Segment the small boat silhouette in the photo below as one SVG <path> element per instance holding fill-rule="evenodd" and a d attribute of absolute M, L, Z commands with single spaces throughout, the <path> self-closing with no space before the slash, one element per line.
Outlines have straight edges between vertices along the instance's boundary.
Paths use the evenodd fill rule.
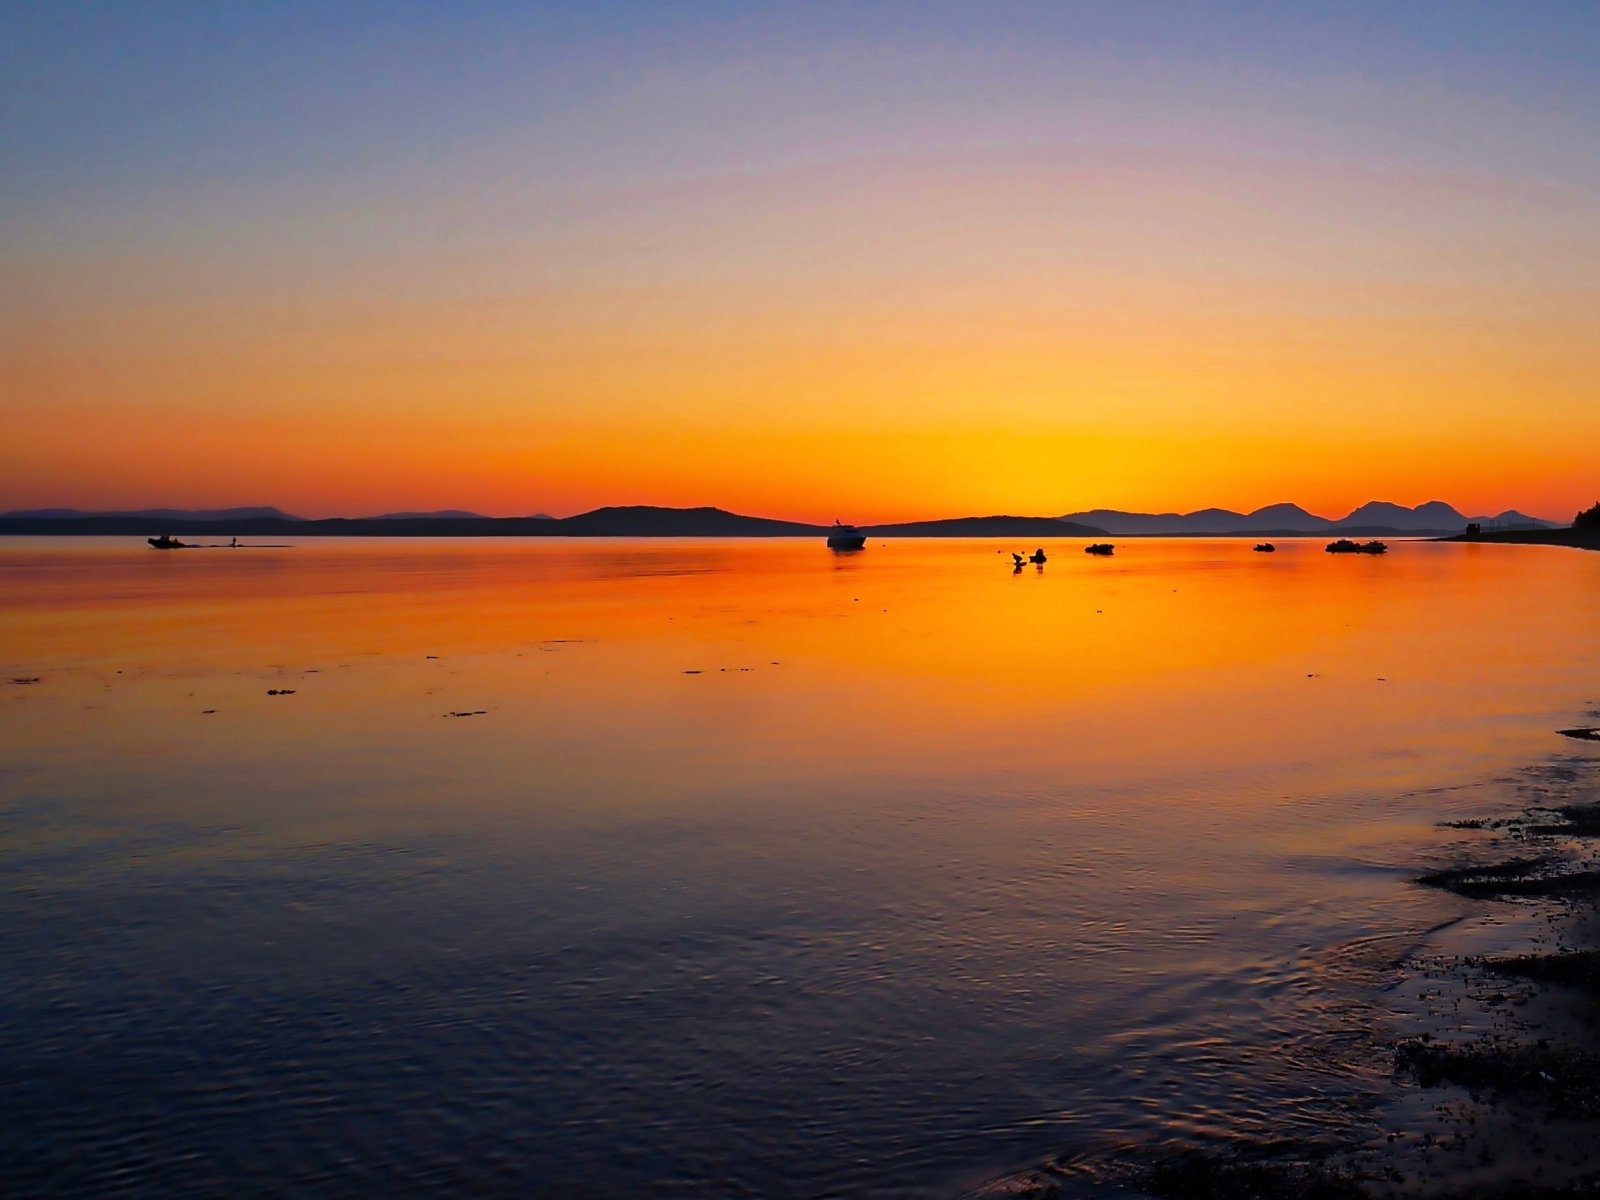
<path fill-rule="evenodd" d="M 1261 543 L 1256 545 L 1252 548 L 1257 552 L 1275 552 L 1276 548 L 1274 544 L 1270 543 Z"/>
<path fill-rule="evenodd" d="M 1115 549 L 1114 544 L 1104 543 L 1093 543 L 1088 545 L 1084 549 L 1085 553 L 1097 555 L 1108 556 L 1112 555 Z"/>
<path fill-rule="evenodd" d="M 827 547 L 834 550 L 859 550 L 864 548 L 867 535 L 852 525 L 847 525 L 836 520 L 827 537 Z"/>
<path fill-rule="evenodd" d="M 1385 543 L 1375 540 L 1364 543 L 1357 543 L 1351 540 L 1342 538 L 1326 545 L 1325 551 L 1329 553 L 1342 553 L 1383 554 L 1387 552 L 1387 547 Z"/>
<path fill-rule="evenodd" d="M 146 538 L 152 548 L 162 549 L 194 548 L 188 544 L 164 534 L 158 537 Z"/>

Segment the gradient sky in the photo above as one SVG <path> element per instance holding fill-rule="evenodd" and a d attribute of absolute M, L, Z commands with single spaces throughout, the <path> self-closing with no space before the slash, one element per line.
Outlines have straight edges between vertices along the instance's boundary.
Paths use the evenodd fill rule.
<path fill-rule="evenodd" d="M 1586 3 L 884 4 L 93 4 L 0 2 L 0 508 L 273 505 L 311 516 L 456 506 L 503 516 L 619 503 L 706 504 L 788 518 L 880 520 L 994 512 L 1054 514 L 1096 506 L 1159 510 L 1296 501 L 1333 516 L 1371 498 L 1568 517 L 1600 492 L 1600 6 Z"/>

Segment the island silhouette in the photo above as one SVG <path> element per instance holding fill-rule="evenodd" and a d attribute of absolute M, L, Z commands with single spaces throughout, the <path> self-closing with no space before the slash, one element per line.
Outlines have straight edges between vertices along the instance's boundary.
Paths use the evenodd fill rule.
<path fill-rule="evenodd" d="M 247 536 L 419 536 L 442 537 L 540 536 L 615 537 L 825 537 L 830 526 L 740 514 L 709 506 L 686 508 L 634 505 L 603 507 L 571 516 L 489 517 L 458 509 L 424 512 L 395 512 L 372 517 L 304 519 L 270 506 L 210 510 L 156 509 L 97 512 L 61 508 L 0 512 L 0 535 L 147 535 L 157 531 L 174 535 Z M 1023 538 L 1133 536 L 1425 536 L 1587 544 L 1596 531 L 1570 528 L 1511 510 L 1492 516 L 1469 517 L 1442 501 L 1431 501 L 1415 508 L 1374 500 L 1337 519 L 1319 517 L 1294 504 L 1273 504 L 1246 514 L 1213 507 L 1189 513 L 1148 514 L 1098 509 L 1057 517 L 1002 514 L 858 525 L 870 537 L 970 537 Z"/>

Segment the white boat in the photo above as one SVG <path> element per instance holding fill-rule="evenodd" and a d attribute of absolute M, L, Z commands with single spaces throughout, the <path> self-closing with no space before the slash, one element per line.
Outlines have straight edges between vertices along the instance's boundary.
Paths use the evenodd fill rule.
<path fill-rule="evenodd" d="M 836 521 L 827 538 L 827 546 L 834 550 L 859 550 L 864 548 L 867 535 L 854 526 Z"/>

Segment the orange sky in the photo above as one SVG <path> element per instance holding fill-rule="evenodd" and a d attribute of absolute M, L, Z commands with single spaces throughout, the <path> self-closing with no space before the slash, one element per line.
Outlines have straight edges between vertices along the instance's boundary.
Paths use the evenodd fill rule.
<path fill-rule="evenodd" d="M 1472 514 L 1517 509 L 1562 520 L 1598 493 L 1600 200 L 1582 152 L 1595 137 L 1552 106 L 1410 82 L 1184 64 L 1093 62 L 1069 84 L 1015 47 L 1011 69 L 945 47 L 912 55 L 879 47 L 880 59 L 776 61 L 770 79 L 734 54 L 717 64 L 668 61 L 639 76 L 609 76 L 531 118 L 465 127 L 436 147 L 391 146 L 379 115 L 368 153 L 334 161 L 252 161 L 248 168 L 148 171 L 119 178 L 87 152 L 75 178 L 30 192 L 2 226 L 0 348 L 7 437 L 0 444 L 0 508 L 276 505 L 308 517 L 456 506 L 496 515 L 574 512 L 608 503 L 707 504 L 782 518 L 875 521 L 997 512 L 1056 514 L 1097 506 L 1156 511 L 1294 501 L 1334 517 L 1367 500 L 1446 500 Z"/>

